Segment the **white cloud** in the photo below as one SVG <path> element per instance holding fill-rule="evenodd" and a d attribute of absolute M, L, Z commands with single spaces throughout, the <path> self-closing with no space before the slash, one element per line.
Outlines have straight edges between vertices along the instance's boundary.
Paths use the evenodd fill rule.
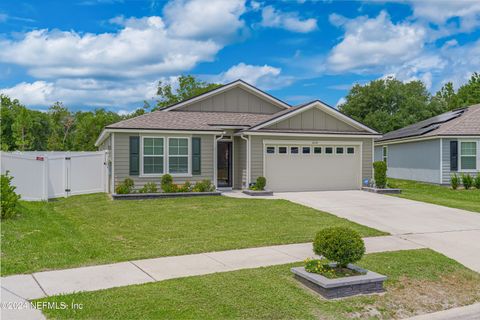
<path fill-rule="evenodd" d="M 225 83 L 240 79 L 241 79 L 253 85 L 265 90 L 270 89 L 276 89 L 292 84 L 293 78 L 281 75 L 281 69 L 267 65 L 260 66 L 258 65 L 249 65 L 244 63 L 240 63 L 231 67 L 226 71 L 214 77 L 214 80 L 220 82 Z"/>
<path fill-rule="evenodd" d="M 290 31 L 302 33 L 307 33 L 313 31 L 317 29 L 317 20 L 313 18 L 302 19 L 297 12 L 282 12 L 276 9 L 272 6 L 265 6 L 262 11 L 262 18 L 261 25 L 265 27 L 269 27 L 282 28 Z"/>
<path fill-rule="evenodd" d="M 233 35 L 240 29 L 244 27 L 244 21 L 239 18 L 246 11 L 245 0 L 208 0 L 210 1 L 194 0 L 189 1 L 181 0 L 175 0 L 169 2 L 164 8 L 163 12 L 165 21 L 168 26 L 168 34 L 174 37 L 178 37 L 200 39 L 213 39 L 217 41 L 223 41 Z"/>
<path fill-rule="evenodd" d="M 124 82 L 87 79 L 60 79 L 55 81 L 37 81 L 30 83 L 22 82 L 10 88 L 6 88 L 0 89 L 0 93 L 5 94 L 13 98 L 19 99 L 24 105 L 39 106 L 48 106 L 57 101 L 61 101 L 68 105 L 83 105 L 91 107 L 102 107 L 106 106 L 121 107 L 125 107 L 135 103 L 140 105 L 143 100 L 150 100 L 156 95 L 156 81 L 146 82 L 141 81 L 129 82 Z"/>
<path fill-rule="evenodd" d="M 164 6 L 163 17 L 157 16 L 135 18 L 115 17 L 109 21 L 118 27 L 118 31 L 98 34 L 46 29 L 29 31 L 16 38 L 0 38 L 0 63 L 22 66 L 35 80 L 30 83 L 20 83 L 10 88 L 4 88 L 0 90 L 31 105 L 48 105 L 56 101 L 62 101 L 68 104 L 95 106 L 124 106 L 130 103 L 138 103 L 153 96 L 152 85 L 158 79 L 187 72 L 200 63 L 213 61 L 218 52 L 245 26 L 241 16 L 245 11 L 245 0 L 213 0 L 208 2 L 196 0 L 173 0 Z"/>
<path fill-rule="evenodd" d="M 447 23 L 449 19 L 456 17 L 460 18 L 460 24 L 457 31 L 472 31 L 476 26 L 480 25 L 480 2 L 468 0 L 460 1 L 441 1 L 441 2 L 434 0 L 424 0 L 422 1 L 409 1 L 413 8 L 413 15 L 418 18 L 432 22 L 438 25 L 443 25 Z"/>
<path fill-rule="evenodd" d="M 374 69 L 379 68 L 383 69 L 385 65 L 398 64 L 407 61 L 418 55 L 423 49 L 426 35 L 426 31 L 421 26 L 404 23 L 393 24 L 387 12 L 383 11 L 375 18 L 370 18 L 363 16 L 352 19 L 347 19 L 341 16 L 335 14 L 330 16 L 330 22 L 345 29 L 345 33 L 342 41 L 333 48 L 327 60 L 327 68 L 336 72 L 353 71 L 363 71 L 367 69 Z"/>
<path fill-rule="evenodd" d="M 0 41 L 0 61 L 20 65 L 26 67 L 30 75 L 39 78 L 68 77 L 138 77 L 155 74 L 173 73 L 188 70 L 203 61 L 211 61 L 222 46 L 211 40 L 202 41 L 190 39 L 182 39 L 170 37 L 162 19 L 158 17 L 147 17 L 139 19 L 131 18 L 123 21 L 125 27 L 116 33 L 92 34 L 79 34 L 72 31 L 59 31 L 37 30 L 26 33 L 22 40 L 6 40 Z"/>

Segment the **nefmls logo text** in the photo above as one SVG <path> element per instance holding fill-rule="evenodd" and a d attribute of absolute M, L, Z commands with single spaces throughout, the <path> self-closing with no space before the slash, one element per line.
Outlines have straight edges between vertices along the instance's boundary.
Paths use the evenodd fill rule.
<path fill-rule="evenodd" d="M 83 309 L 83 304 L 76 303 L 72 302 L 71 304 L 64 302 L 58 302 L 36 301 L 30 302 L 24 301 L 26 302 L 1 302 L 1 309 L 17 310 L 18 309 L 36 309 L 40 310 L 45 309 L 53 309 L 58 310 L 75 309 L 79 310 Z"/>

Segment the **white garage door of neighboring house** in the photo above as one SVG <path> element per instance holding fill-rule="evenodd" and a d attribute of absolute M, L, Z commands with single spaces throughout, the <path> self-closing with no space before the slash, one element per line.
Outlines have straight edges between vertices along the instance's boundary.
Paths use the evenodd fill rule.
<path fill-rule="evenodd" d="M 264 164 L 265 176 L 267 180 L 267 188 L 274 191 L 309 191 L 332 190 L 346 190 L 359 189 L 361 186 L 361 144 L 328 144 L 308 145 L 266 144 L 264 151 Z"/>

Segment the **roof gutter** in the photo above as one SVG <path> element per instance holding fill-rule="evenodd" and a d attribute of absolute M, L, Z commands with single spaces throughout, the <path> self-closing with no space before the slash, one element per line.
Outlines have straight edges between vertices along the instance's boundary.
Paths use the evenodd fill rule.
<path fill-rule="evenodd" d="M 247 131 L 241 132 L 235 135 L 258 136 L 283 136 L 290 137 L 288 136 L 295 137 L 325 137 L 332 138 L 336 137 L 341 138 L 381 138 L 381 135 L 371 134 L 363 135 L 365 134 L 335 134 L 313 133 L 303 133 L 273 132 L 251 131 Z"/>
<path fill-rule="evenodd" d="M 388 140 L 380 141 L 376 141 L 375 140 L 374 145 L 378 146 L 385 145 L 395 144 L 412 142 L 423 141 L 435 139 L 446 138 L 456 138 L 475 139 L 479 139 L 480 135 L 473 135 L 469 134 L 471 135 L 437 135 L 425 137 L 413 137 L 401 139 Z"/>
<path fill-rule="evenodd" d="M 139 129 L 131 128 L 133 129 L 121 128 L 106 128 L 102 130 L 102 131 L 98 139 L 96 140 L 95 145 L 97 147 L 108 137 L 110 133 L 116 132 L 121 133 L 132 133 L 130 132 L 139 133 L 152 133 L 173 134 L 177 134 L 181 133 L 186 134 L 218 134 L 224 132 L 221 130 L 187 130 L 157 129 Z"/>

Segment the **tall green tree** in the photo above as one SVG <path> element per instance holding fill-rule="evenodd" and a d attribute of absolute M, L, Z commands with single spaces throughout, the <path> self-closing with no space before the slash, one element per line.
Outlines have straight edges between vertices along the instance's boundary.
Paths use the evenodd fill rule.
<path fill-rule="evenodd" d="M 51 133 L 48 139 L 47 146 L 48 150 L 57 150 L 61 151 L 66 150 L 72 150 L 72 139 L 73 131 L 75 123 L 75 119 L 71 112 L 60 102 L 56 102 L 53 106 L 50 107 L 48 112 L 50 116 L 50 123 Z"/>
<path fill-rule="evenodd" d="M 458 89 L 457 94 L 457 101 L 458 107 L 463 107 L 471 105 L 480 103 L 480 73 L 474 72 L 467 83 L 463 85 Z"/>
<path fill-rule="evenodd" d="M 114 112 L 103 110 L 105 109 L 97 109 L 92 112 L 77 112 L 75 115 L 75 131 L 73 139 L 72 149 L 78 151 L 91 151 L 96 150 L 95 143 L 103 128 L 108 125 L 122 120 L 123 117 Z"/>
<path fill-rule="evenodd" d="M 12 133 L 12 137 L 14 141 L 15 146 L 17 150 L 24 151 L 31 150 L 33 143 L 33 134 L 32 130 L 33 124 L 32 118 L 29 110 L 22 106 L 16 110 L 15 116 L 11 127 Z"/>
<path fill-rule="evenodd" d="M 405 83 L 393 78 L 389 78 L 371 81 L 370 83 L 363 85 L 356 84 L 351 90 L 346 97 L 346 102 L 339 106 L 339 110 L 351 117 L 364 123 L 382 133 L 392 131 L 435 115 L 435 111 L 430 107 L 430 95 L 425 86 L 421 81 L 413 81 Z"/>
<path fill-rule="evenodd" d="M 160 81 L 158 84 L 157 95 L 159 98 L 157 101 L 157 106 L 153 110 L 161 109 L 167 107 L 171 105 L 190 98 L 211 90 L 221 86 L 220 84 L 210 83 L 205 82 L 197 79 L 193 76 L 189 75 L 183 75 L 178 78 L 178 87 L 174 91 L 171 84 L 165 84 Z"/>

